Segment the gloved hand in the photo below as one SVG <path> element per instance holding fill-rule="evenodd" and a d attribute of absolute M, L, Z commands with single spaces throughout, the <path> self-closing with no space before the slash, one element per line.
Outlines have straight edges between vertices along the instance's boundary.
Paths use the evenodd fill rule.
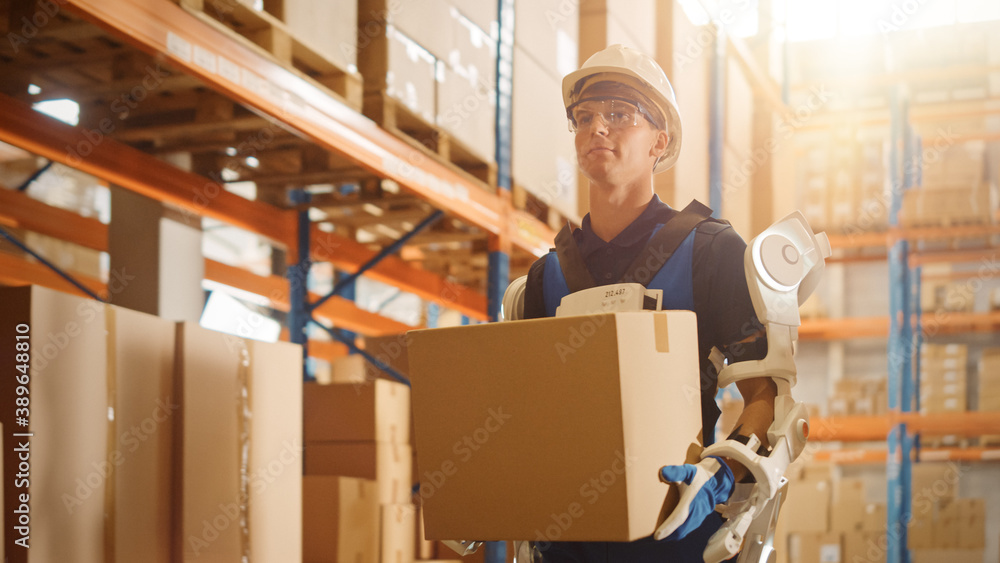
<path fill-rule="evenodd" d="M 729 467 L 719 457 L 709 456 L 695 464 L 689 464 L 665 466 L 660 469 L 660 480 L 666 483 L 676 483 L 680 489 L 680 499 L 676 507 L 654 533 L 654 539 L 680 540 L 699 527 L 707 516 L 714 510 L 716 505 L 727 501 L 734 490 L 734 477 Z"/>

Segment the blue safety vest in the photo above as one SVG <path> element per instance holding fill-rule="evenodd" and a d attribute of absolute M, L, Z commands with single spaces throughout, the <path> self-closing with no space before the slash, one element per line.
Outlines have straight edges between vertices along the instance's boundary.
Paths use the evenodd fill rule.
<path fill-rule="evenodd" d="M 668 260 L 655 274 L 646 287 L 663 291 L 662 310 L 694 310 L 694 304 L 692 280 L 692 265 L 695 230 L 692 230 Z M 543 295 L 547 317 L 554 317 L 562 298 L 571 293 L 561 267 L 557 253 L 554 249 L 546 257 L 543 278 Z M 662 224 L 656 226 L 653 235 L 661 228 Z"/>

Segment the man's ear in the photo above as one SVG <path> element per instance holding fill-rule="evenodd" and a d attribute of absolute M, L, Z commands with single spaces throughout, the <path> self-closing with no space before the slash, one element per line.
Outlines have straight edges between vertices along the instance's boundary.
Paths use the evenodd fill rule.
<path fill-rule="evenodd" d="M 656 132 L 656 137 L 654 143 L 651 147 L 650 152 L 650 156 L 654 156 L 659 159 L 665 155 L 669 142 L 669 137 L 667 133 L 661 129 Z"/>

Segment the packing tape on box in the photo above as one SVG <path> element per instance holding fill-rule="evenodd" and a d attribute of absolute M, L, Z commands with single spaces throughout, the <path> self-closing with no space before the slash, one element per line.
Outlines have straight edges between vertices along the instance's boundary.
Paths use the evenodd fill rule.
<path fill-rule="evenodd" d="M 241 562 L 246 563 L 250 562 L 249 519 L 249 469 L 251 443 L 250 438 L 252 411 L 251 392 L 251 359 L 246 340 L 237 338 L 240 365 L 238 371 L 239 394 L 237 408 L 237 417 L 239 422 L 240 480 L 239 504 L 240 514 L 240 522 Z"/>
<path fill-rule="evenodd" d="M 117 405 L 117 360 L 116 317 L 115 308 L 105 303 L 104 308 L 105 317 L 107 364 L 106 370 L 107 402 L 107 444 L 105 452 L 107 467 L 112 468 L 116 467 L 115 454 L 117 450 L 117 426 L 115 409 Z M 116 479 L 112 469 L 109 477 L 105 482 L 104 541 L 104 559 L 106 563 L 114 563 L 116 558 L 115 549 L 115 529 L 116 525 L 115 494 L 115 487 Z"/>

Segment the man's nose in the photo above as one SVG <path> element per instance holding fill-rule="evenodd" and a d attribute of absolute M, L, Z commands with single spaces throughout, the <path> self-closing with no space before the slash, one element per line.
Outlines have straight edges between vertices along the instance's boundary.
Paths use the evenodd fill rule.
<path fill-rule="evenodd" d="M 589 126 L 592 133 L 600 135 L 607 136 L 609 132 L 608 126 L 606 121 L 603 115 L 597 113 L 591 121 Z"/>

